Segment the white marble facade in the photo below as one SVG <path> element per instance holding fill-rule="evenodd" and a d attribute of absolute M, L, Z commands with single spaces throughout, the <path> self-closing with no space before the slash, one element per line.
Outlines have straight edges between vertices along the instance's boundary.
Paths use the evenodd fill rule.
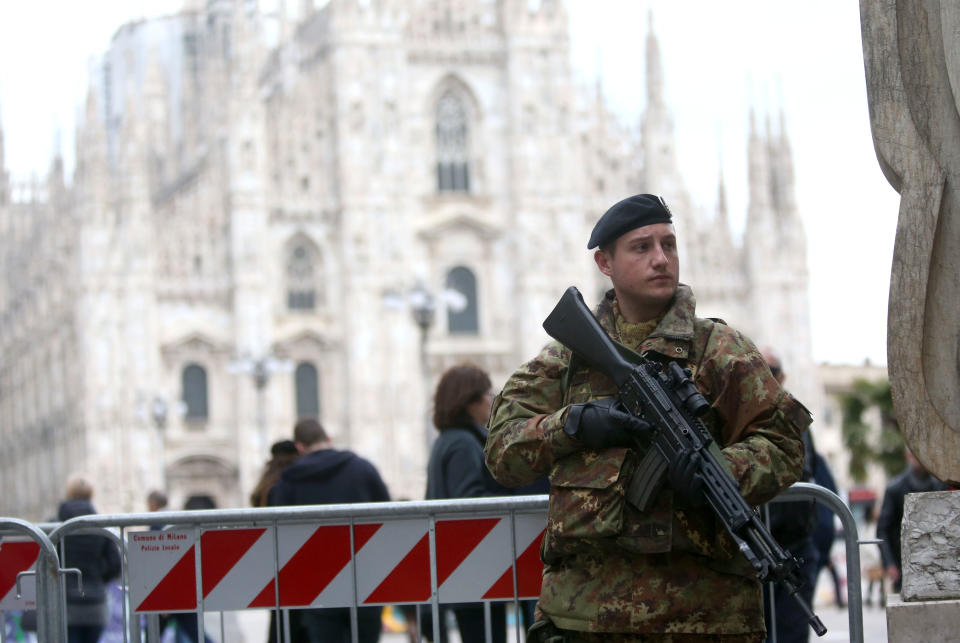
<path fill-rule="evenodd" d="M 272 441 L 288 436 L 298 414 L 316 410 L 338 445 L 354 449 L 377 464 L 395 498 L 421 498 L 425 482 L 429 386 L 445 367 L 468 359 L 490 370 L 496 386 L 547 340 L 539 324 L 567 286 L 575 284 L 593 301 L 603 286 L 585 244 L 594 221 L 610 204 L 634 192 L 662 192 L 674 211 L 683 245 L 682 280 L 693 285 L 704 314 L 721 317 L 780 350 L 798 396 L 820 402 L 810 345 L 805 236 L 794 198 L 789 140 L 767 123 L 751 127 L 749 245 L 732 239 L 721 185 L 716 204 L 693 204 L 673 152 L 673 127 L 654 35 L 647 42 L 648 102 L 639 130 L 616 119 L 598 90 L 576 86 L 571 71 L 567 14 L 559 0 L 542 0 L 536 8 L 524 0 L 331 0 L 320 10 L 301 8 L 296 17 L 264 16 L 251 1 L 217 0 L 188 6 L 178 15 L 125 25 L 117 32 L 91 83 L 84 122 L 77 132 L 77 168 L 69 187 L 56 163 L 43 185 L 19 186 L 0 173 L 0 315 L 0 440 L 1 514 L 43 519 L 52 512 L 67 475 L 81 470 L 92 476 L 101 511 L 142 511 L 147 490 L 166 485 L 175 509 L 191 494 L 208 493 L 222 506 L 243 506 Z M 410 293 L 418 283 L 434 294 L 437 308 L 421 354 L 420 329 L 412 319 Z M 275 368 L 258 385 L 249 367 L 266 357 Z"/>

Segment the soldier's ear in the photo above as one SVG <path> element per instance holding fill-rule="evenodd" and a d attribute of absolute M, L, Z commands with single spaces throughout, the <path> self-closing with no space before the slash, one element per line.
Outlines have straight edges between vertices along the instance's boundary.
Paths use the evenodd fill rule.
<path fill-rule="evenodd" d="M 609 277 L 612 272 L 612 268 L 610 264 L 610 257 L 609 253 L 601 249 L 597 249 L 594 254 L 594 259 L 600 271 L 605 275 Z"/>

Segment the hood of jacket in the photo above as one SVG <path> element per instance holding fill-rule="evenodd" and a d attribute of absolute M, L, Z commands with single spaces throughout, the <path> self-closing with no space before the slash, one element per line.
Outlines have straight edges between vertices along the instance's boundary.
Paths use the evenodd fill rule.
<path fill-rule="evenodd" d="M 59 506 L 57 517 L 59 521 L 65 521 L 78 516 L 94 514 L 97 512 L 89 499 L 72 499 L 63 501 Z"/>
<path fill-rule="evenodd" d="M 282 475 L 282 479 L 292 482 L 296 482 L 308 480 L 321 481 L 333 477 L 346 465 L 357 458 L 356 454 L 349 451 L 343 451 L 327 448 L 305 454 L 285 470 Z"/>

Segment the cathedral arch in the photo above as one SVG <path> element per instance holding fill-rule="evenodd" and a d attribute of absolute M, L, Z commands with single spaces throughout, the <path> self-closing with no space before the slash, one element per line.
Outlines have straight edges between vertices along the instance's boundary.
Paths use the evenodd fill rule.
<path fill-rule="evenodd" d="M 456 192 L 469 193 L 473 190 L 476 172 L 474 167 L 472 149 L 476 131 L 478 111 L 474 96 L 465 83 L 455 76 L 448 76 L 440 82 L 432 96 L 432 113 L 434 118 L 435 170 L 437 192 L 444 193 Z"/>
<path fill-rule="evenodd" d="M 166 470 L 167 483 L 170 490 L 170 507 L 180 509 L 188 499 L 205 496 L 209 496 L 217 507 L 234 506 L 240 499 L 237 492 L 239 485 L 239 472 L 236 465 L 220 457 L 204 453 L 188 453 L 174 460 Z"/>
<path fill-rule="evenodd" d="M 445 283 L 445 292 L 448 296 L 447 315 L 448 333 L 458 335 L 475 335 L 479 333 L 479 315 L 477 295 L 477 281 L 474 272 L 463 265 L 454 267 L 447 272 Z"/>
<path fill-rule="evenodd" d="M 322 277 L 323 271 L 322 253 L 315 243 L 304 235 L 298 234 L 286 244 L 284 273 L 288 310 L 298 312 L 311 312 L 324 304 L 325 296 Z"/>
<path fill-rule="evenodd" d="M 208 382 L 206 369 L 195 363 L 190 363 L 184 367 L 181 373 L 182 394 L 181 398 L 185 405 L 185 421 L 190 422 L 205 422 L 209 419 L 208 402 Z"/>

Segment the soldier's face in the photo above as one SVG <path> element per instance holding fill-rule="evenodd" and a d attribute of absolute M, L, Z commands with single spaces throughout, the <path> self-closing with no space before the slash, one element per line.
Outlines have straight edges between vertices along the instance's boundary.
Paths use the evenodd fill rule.
<path fill-rule="evenodd" d="M 679 261 L 675 231 L 672 224 L 658 223 L 634 229 L 624 234 L 616 240 L 613 254 L 600 250 L 595 253 L 595 259 L 601 272 L 610 277 L 623 310 L 625 305 L 648 320 L 656 317 L 670 302 L 676 290 L 679 279 Z"/>

